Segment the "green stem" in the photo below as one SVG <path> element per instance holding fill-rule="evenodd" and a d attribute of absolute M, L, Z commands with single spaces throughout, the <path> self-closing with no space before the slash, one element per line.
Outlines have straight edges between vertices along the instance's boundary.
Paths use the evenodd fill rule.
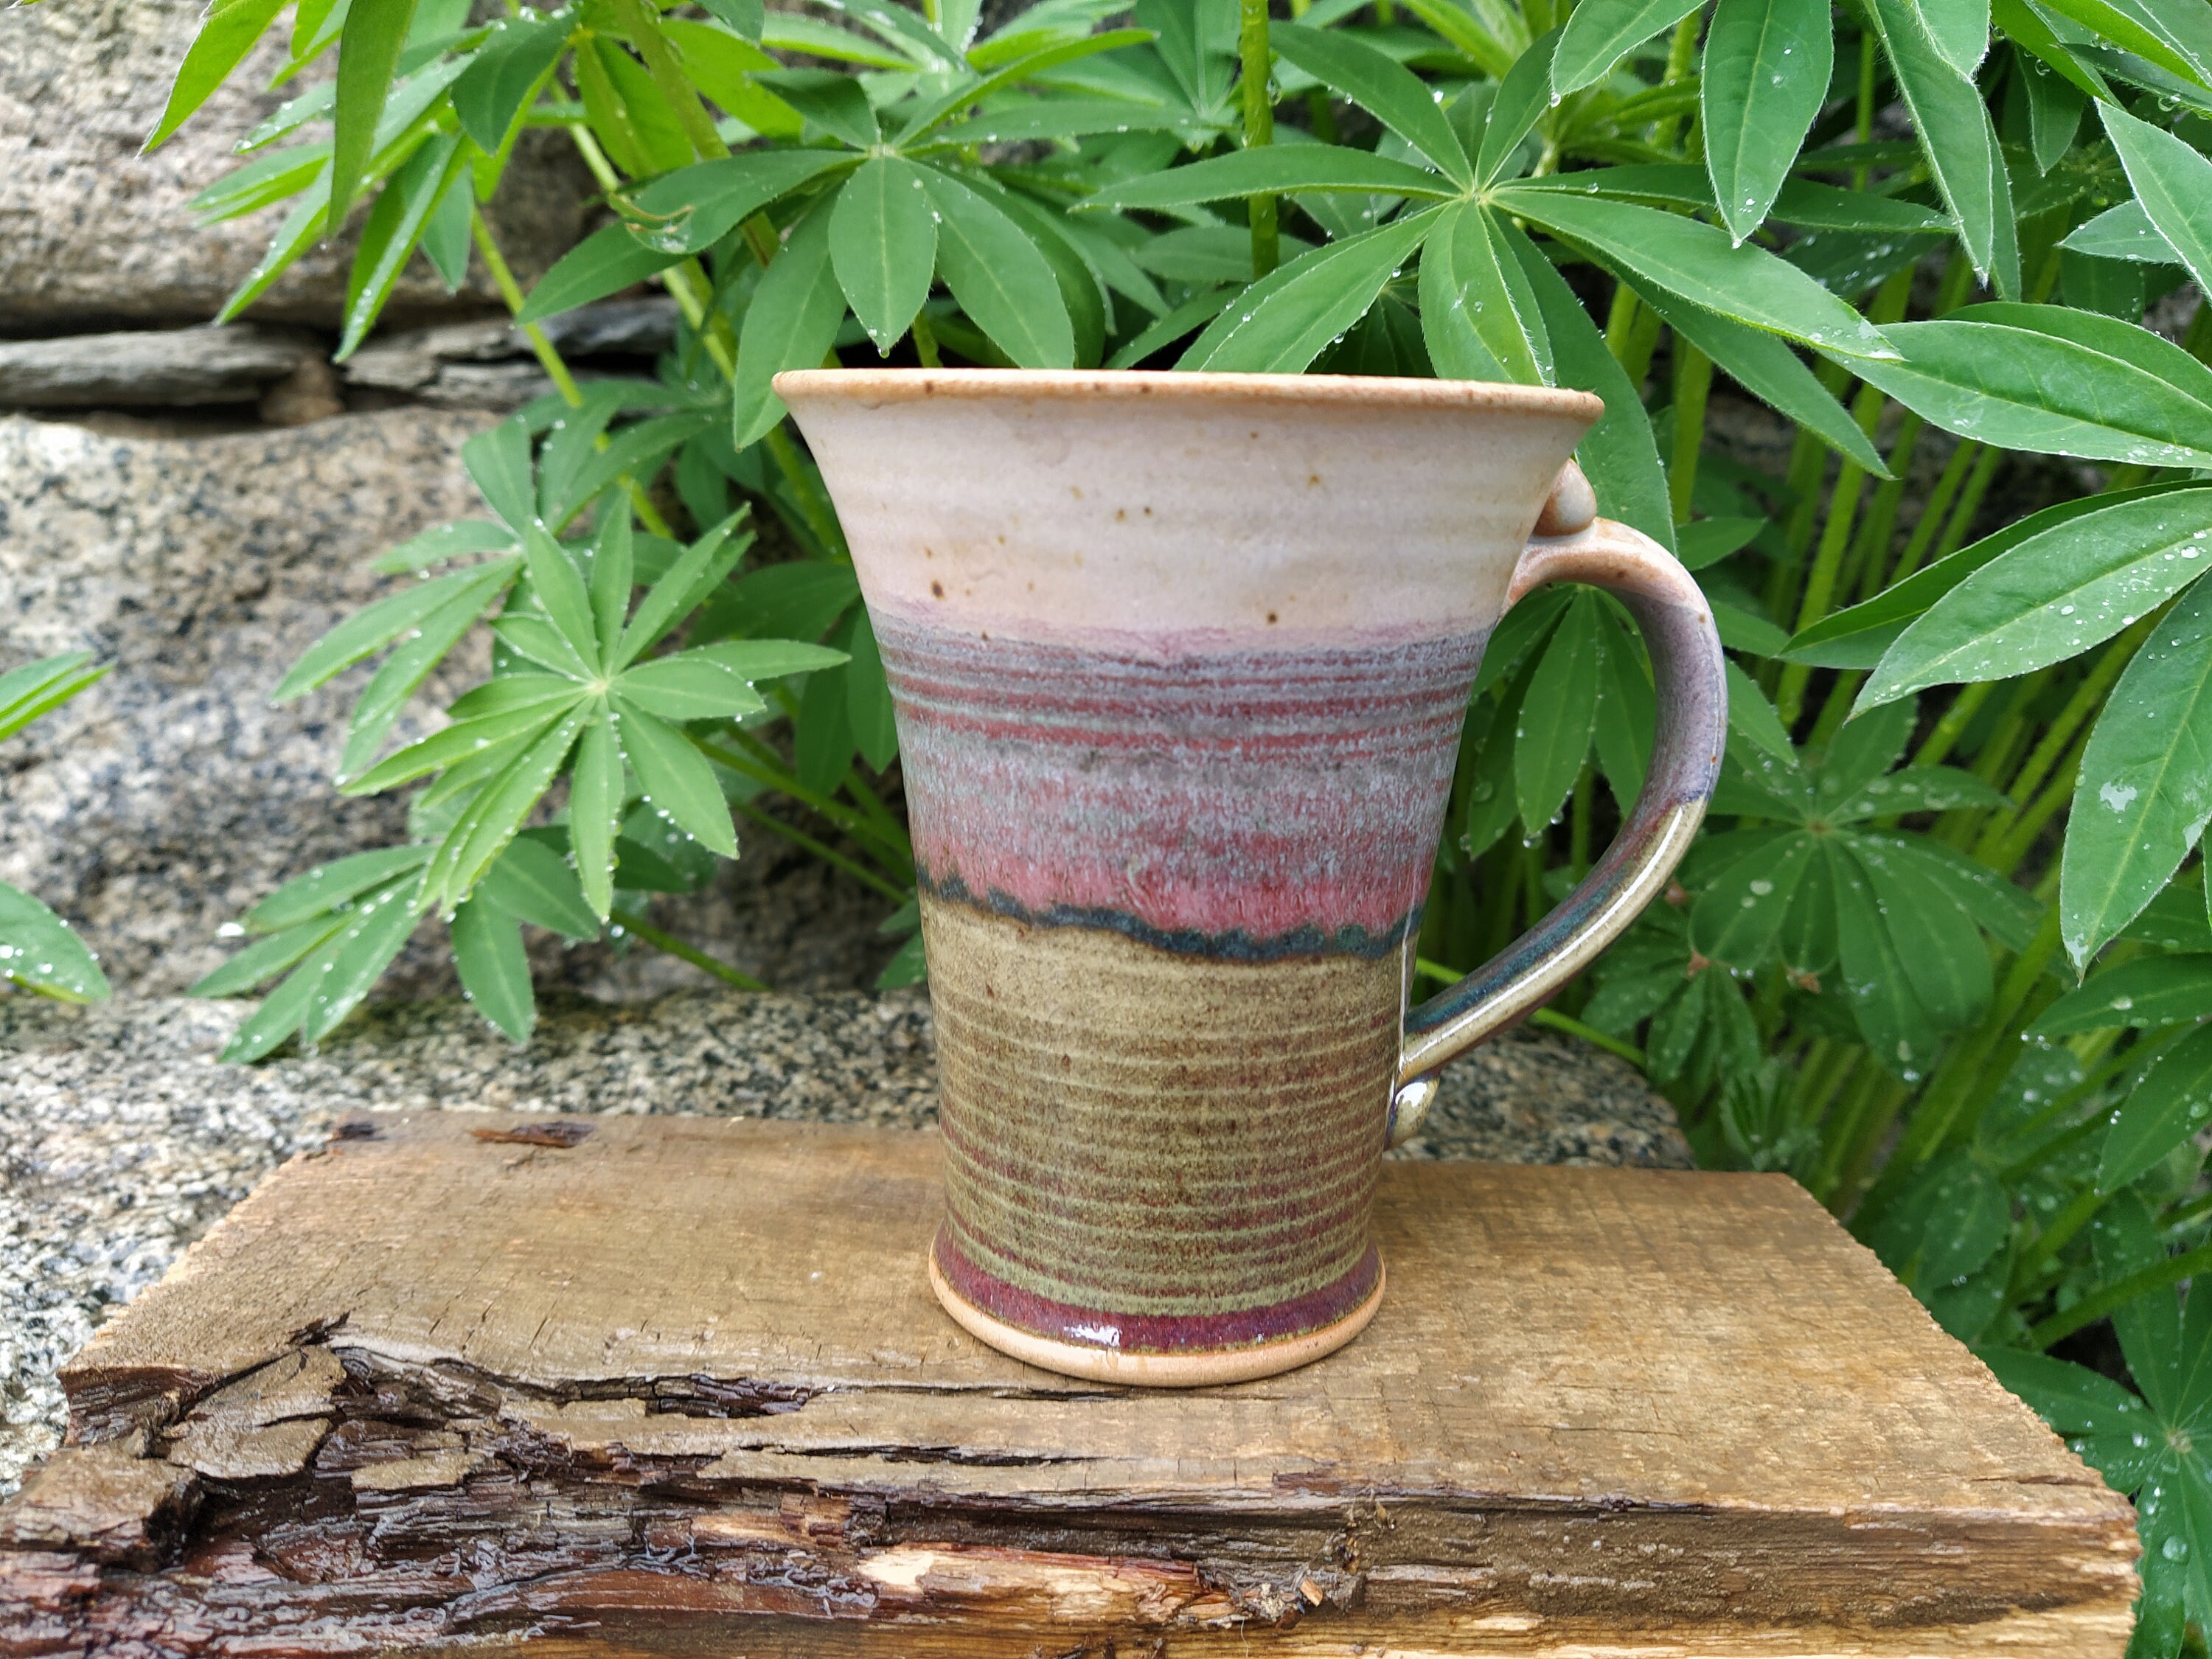
<path fill-rule="evenodd" d="M 1676 525 L 1689 523 L 1713 366 L 1711 357 L 1677 335 L 1674 343 L 1674 437 L 1668 471 L 1668 485 L 1672 515 Z"/>
<path fill-rule="evenodd" d="M 2094 1184 L 2082 1189 L 2051 1219 L 2015 1262 L 2009 1279 L 2008 1297 L 2021 1295 L 2089 1221 L 2093 1219 L 2109 1197 Z"/>
<path fill-rule="evenodd" d="M 1911 763 L 1917 766 L 1930 766 L 1942 763 L 1995 688 L 1996 682 L 1984 681 L 1970 684 L 1959 692 L 1914 757 Z"/>
<path fill-rule="evenodd" d="M 1676 26 L 1671 39 L 1662 86 L 1681 82 L 1688 74 L 1695 58 L 1699 33 L 1704 20 L 1704 8 L 1696 6 Z M 1655 147 L 1663 149 L 1674 148 L 1679 133 L 1679 117 L 1669 117 L 1655 125 L 1652 139 Z"/>
<path fill-rule="evenodd" d="M 745 749 L 733 750 L 707 738 L 692 736 L 693 745 L 715 763 L 773 789 L 810 808 L 858 840 L 871 843 L 878 852 L 890 854 L 894 865 L 904 864 L 907 874 L 911 874 L 911 850 L 884 834 L 882 829 L 864 815 L 808 789 L 798 778 L 774 761 L 752 752 L 750 740 Z M 737 736 L 749 740 L 750 735 L 738 729 Z"/>
<path fill-rule="evenodd" d="M 1273 123 L 1270 82 L 1272 69 L 1267 0 L 1241 0 L 1239 46 L 1242 70 L 1242 107 L 1244 144 L 1249 149 L 1273 143 Z M 1255 279 L 1272 272 L 1279 262 L 1278 204 L 1274 196 L 1262 193 L 1248 198 L 1252 265 Z"/>
<path fill-rule="evenodd" d="M 773 833 L 778 834 L 825 863 L 842 870 L 893 902 L 902 904 L 913 897 L 913 893 L 888 881 L 876 872 L 813 837 L 744 801 L 731 801 L 732 810 Z"/>
<path fill-rule="evenodd" d="M 1982 447 L 1971 441 L 1960 444 L 1952 453 L 1929 497 L 1889 580 L 1892 586 L 1917 568 L 1926 551 L 1946 521 L 1948 512 L 1970 467 L 1973 464 Z"/>
<path fill-rule="evenodd" d="M 927 368 L 937 368 L 942 366 L 935 334 L 925 313 L 918 313 L 912 322 L 910 331 L 920 362 Z"/>
<path fill-rule="evenodd" d="M 2028 1346 L 2039 1351 L 2108 1316 L 2148 1292 L 2193 1277 L 2212 1267 L 2212 1246 L 2206 1246 L 2166 1259 L 2112 1284 L 2032 1327 L 2026 1336 Z"/>
<path fill-rule="evenodd" d="M 471 204 L 471 230 L 476 246 L 511 314 L 519 315 L 526 302 L 526 295 L 497 246 L 478 204 Z M 520 325 L 531 349 L 562 398 L 572 407 L 580 406 L 584 398 L 570 370 L 542 329 L 535 322 Z"/>
<path fill-rule="evenodd" d="M 653 947 L 696 967 L 735 988 L 756 993 L 768 993 L 771 988 L 763 982 L 733 968 L 647 922 L 633 914 L 617 910 L 611 913 L 611 921 Z"/>

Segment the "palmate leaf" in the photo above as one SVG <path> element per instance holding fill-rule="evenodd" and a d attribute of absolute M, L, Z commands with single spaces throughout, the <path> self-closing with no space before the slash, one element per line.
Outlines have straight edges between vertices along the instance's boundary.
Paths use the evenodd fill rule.
<path fill-rule="evenodd" d="M 1941 54 L 1916 9 L 1905 0 L 1869 0 L 1867 14 L 1883 45 L 1941 192 L 1958 223 L 1960 238 L 1976 270 L 2009 298 L 2021 292 L 2019 254 L 2009 181 L 1996 132 L 1978 87 Z"/>
<path fill-rule="evenodd" d="M 1463 188 L 1475 183 L 1475 173 L 1462 146 L 1428 88 L 1393 57 L 1353 37 L 1291 23 L 1278 23 L 1269 28 L 1269 42 L 1276 54 L 1366 110 Z"/>
<path fill-rule="evenodd" d="M 2212 1121 L 2212 1027 L 2190 1032 L 2159 1055 L 2122 1104 L 2106 1132 L 2100 1155 L 2097 1182 L 2105 1191 L 2118 1191 L 2148 1171 Z"/>
<path fill-rule="evenodd" d="M 983 193 L 937 167 L 925 170 L 929 198 L 939 216 L 939 270 L 963 312 L 1018 368 L 1064 368 L 1074 366 L 1075 335 L 1054 267 L 1021 228 Z"/>
<path fill-rule="evenodd" d="M 28 894 L 0 881 L 0 981 L 11 981 L 32 992 L 64 1001 L 80 1002 L 105 1000 L 111 989 L 94 956 L 54 912 Z"/>
<path fill-rule="evenodd" d="M 737 856 L 737 844 L 730 812 L 711 767 L 682 733 L 618 692 L 611 698 L 614 730 L 625 758 L 638 778 L 645 800 L 690 836 L 725 858 Z"/>
<path fill-rule="evenodd" d="M 1442 198 L 1459 193 L 1444 178 L 1435 173 L 1357 149 L 1317 144 L 1278 144 L 1233 152 L 1103 188 L 1083 203 L 1086 210 L 1156 210 L 1264 193 L 1343 191 Z"/>
<path fill-rule="evenodd" d="M 1755 246 L 1735 244 L 1727 233 L 1698 221 L 1625 202 L 1594 198 L 1571 185 L 1544 181 L 1504 185 L 1494 193 L 1498 205 L 1595 250 L 1610 264 L 1706 310 L 1852 360 L 1895 358 L 1899 351 L 1855 310 L 1791 265 Z"/>
<path fill-rule="evenodd" d="M 2006 547 L 1973 568 L 1907 626 L 1881 658 L 1859 699 L 1861 708 L 1874 708 L 1934 684 L 2008 678 L 2066 659 L 2100 642 L 2163 602 L 2212 566 L 2212 489 L 2195 489 L 2154 494 L 2059 520 Z"/>
<path fill-rule="evenodd" d="M 1486 187 L 1501 177 L 1552 102 L 1550 69 L 1562 28 L 1555 28 L 1531 44 L 1505 71 L 1486 112 L 1476 154 L 1476 179 Z"/>
<path fill-rule="evenodd" d="M 537 323 L 582 305 L 610 296 L 659 273 L 678 263 L 684 254 L 644 245 L 623 224 L 611 224 L 601 228 L 561 257 L 537 283 L 517 317 L 518 323 Z"/>
<path fill-rule="evenodd" d="M 351 356 L 373 326 L 449 187 L 459 179 L 465 161 L 460 136 L 431 137 L 402 166 L 381 193 L 364 225 L 348 283 L 342 338 L 332 360 L 340 362 Z"/>
<path fill-rule="evenodd" d="M 1716 202 L 1731 235 L 1741 243 L 1762 224 L 1826 98 L 1832 67 L 1833 38 L 1829 13 L 1819 0 L 1718 0 L 1704 47 L 1699 91 L 1708 169 Z"/>
<path fill-rule="evenodd" d="M 1817 836 L 1793 832 L 1768 843 L 1758 854 L 1736 860 L 1705 887 L 1691 912 L 1691 940 L 1697 952 L 1747 972 L 1765 966 L 1771 957 L 1784 922 L 1807 869 L 1823 857 Z"/>
<path fill-rule="evenodd" d="M 775 375 L 787 369 L 821 367 L 846 313 L 847 299 L 835 273 L 830 234 L 835 203 L 818 203 L 796 224 L 761 279 L 740 331 L 737 369 L 732 380 L 732 442 L 740 451 L 759 440 L 782 421 L 787 410 L 771 386 Z"/>
<path fill-rule="evenodd" d="M 901 156 L 871 158 L 839 189 L 828 233 L 832 264 L 847 301 L 880 354 L 887 354 L 905 333 L 927 298 L 937 258 L 938 228 L 921 170 Z"/>
<path fill-rule="evenodd" d="M 327 633 L 301 657 L 271 695 L 279 703 L 307 694 L 350 666 L 426 625 L 441 613 L 473 617 L 497 598 L 514 580 L 522 561 L 511 557 L 410 586 L 368 606 Z"/>
<path fill-rule="evenodd" d="M 1562 96 L 1601 80 L 1627 52 L 1675 24 L 1696 8 L 1695 0 L 1583 0 L 1573 11 L 1559 41 L 1551 65 L 1552 88 L 1556 95 Z"/>
<path fill-rule="evenodd" d="M 1180 368 L 1225 372 L 1298 373 L 1363 316 L 1388 283 L 1437 222 L 1439 210 L 1431 209 L 1301 255 L 1253 285 L 1200 334 L 1177 364 Z"/>
<path fill-rule="evenodd" d="M 2212 953 L 2194 952 L 2136 958 L 2106 970 L 2052 1003 L 2029 1029 L 2033 1036 L 2067 1036 L 2107 1029 L 2153 1029 L 2177 1024 L 2194 1024 L 2212 1014 Z"/>
<path fill-rule="evenodd" d="M 729 157 L 678 168 L 634 191 L 623 204 L 624 217 L 640 244 L 657 252 L 678 256 L 695 254 L 712 246 L 745 219 L 832 170 L 854 165 L 858 158 L 849 151 L 815 149 L 748 150 Z"/>
<path fill-rule="evenodd" d="M 1422 248 L 1419 289 L 1423 336 L 1435 368 L 1446 378 L 1550 384 L 1552 370 L 1549 336 L 1533 288 L 1482 207 L 1470 202 L 1449 207 Z"/>
<path fill-rule="evenodd" d="M 2100 714 L 2082 757 L 2075 805 L 2069 817 L 2062 866 L 2060 897 L 2062 935 L 2076 963 L 2082 963 L 2138 914 L 2166 883 L 2199 838 L 2212 809 L 2212 589 L 2201 582 L 2177 601 L 2125 668 Z"/>
<path fill-rule="evenodd" d="M 283 9 L 285 0 L 215 0 L 179 68 L 164 111 L 141 151 L 151 151 L 177 131 L 245 58 Z"/>
<path fill-rule="evenodd" d="M 1577 593 L 1545 647 L 1519 710 L 1514 733 L 1515 792 L 1524 832 L 1532 837 L 1552 822 L 1580 774 L 1594 736 L 1599 699 L 1601 646 L 1598 631 L 1598 599 L 1593 592 Z"/>
<path fill-rule="evenodd" d="M 2100 112 L 2144 214 L 2168 248 L 2185 264 L 2201 286 L 2212 292 L 2212 161 L 2175 135 L 2136 119 L 2116 106 L 2100 105 Z"/>
<path fill-rule="evenodd" d="M 1549 261 L 1519 229 L 1499 219 L 1492 227 L 1520 265 L 1544 319 L 1557 385 L 1596 393 L 1605 404 L 1605 413 L 1577 447 L 1576 458 L 1593 486 L 1604 514 L 1627 523 L 1672 550 L 1674 541 L 1673 514 L 1652 430 L 1638 395 L 1577 298 Z"/>
<path fill-rule="evenodd" d="M 326 234 L 337 233 L 370 164 L 398 63 L 413 21 L 417 0 L 349 0 L 340 41 L 335 96 L 331 185 L 325 220 Z"/>
<path fill-rule="evenodd" d="M 104 676 L 111 664 L 92 668 L 90 653 L 76 652 L 60 653 L 28 663 L 0 675 L 0 739 L 21 731 L 45 714 L 63 704 Z"/>
<path fill-rule="evenodd" d="M 2081 498 L 2043 509 L 1921 570 L 1869 600 L 1817 623 L 1794 637 L 1783 654 L 1790 659 L 1827 667 L 1868 669 L 1874 668 L 1908 625 L 1974 573 L 2013 548 L 2065 525 L 2128 502 L 2192 487 L 2184 481 Z M 2101 539 L 2101 531 L 2087 526 L 2079 532 L 2084 546 L 2091 536 Z"/>
<path fill-rule="evenodd" d="M 472 55 L 468 67 L 453 86 L 453 108 L 463 131 L 486 155 L 495 155 L 503 148 L 532 97 L 550 76 L 568 43 L 569 20 L 565 12 L 546 16 L 528 13 L 496 21 L 489 38 Z"/>
<path fill-rule="evenodd" d="M 514 1042 L 526 1042 L 535 1025 L 536 1010 L 526 952 L 516 921 L 482 892 L 457 907 L 449 925 L 453 960 L 466 996 L 483 1018 Z"/>

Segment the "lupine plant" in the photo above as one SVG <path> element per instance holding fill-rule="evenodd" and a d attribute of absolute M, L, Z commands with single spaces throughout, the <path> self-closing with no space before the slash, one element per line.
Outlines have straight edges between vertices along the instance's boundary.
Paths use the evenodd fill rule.
<path fill-rule="evenodd" d="M 0 881 L 0 980 L 35 994 L 64 1001 L 81 1002 L 106 999 L 111 989 L 92 952 L 53 911 L 31 895 Z M 89 653 L 62 653 L 28 663 L 0 676 L 0 741 L 15 735 L 45 714 L 67 702 L 106 674 L 106 666 L 93 666 Z"/>
<path fill-rule="evenodd" d="M 340 355 L 357 348 L 414 253 L 456 284 L 473 256 L 501 289 L 555 390 L 466 449 L 490 515 L 430 531 L 380 562 L 405 583 L 319 644 L 281 688 L 295 695 L 374 659 L 337 771 L 345 790 L 415 787 L 411 842 L 307 872 L 247 917 L 258 939 L 202 988 L 232 993 L 276 981 L 232 1055 L 320 1036 L 363 996 L 421 918 L 443 916 L 477 1006 L 518 1037 L 532 1017 L 520 926 L 586 939 L 615 927 L 750 984 L 643 915 L 650 894 L 696 890 L 736 848 L 732 819 L 794 842 L 883 895 L 891 931 L 913 932 L 913 882 L 884 676 L 832 510 L 769 386 L 780 369 L 843 361 L 1441 375 L 1583 387 L 1607 405 L 1578 454 L 1604 508 L 1674 548 L 1702 582 L 1734 660 L 1727 781 L 1674 890 L 1542 1021 L 1611 1048 L 1671 1095 L 1703 1162 L 1788 1171 L 1846 1219 L 1933 1311 L 2142 1506 L 2145 1590 L 2136 1651 L 2172 1654 L 2212 1625 L 2212 1492 L 2193 1358 L 2212 1336 L 2212 1304 L 2179 1290 L 2212 1255 L 2198 1138 L 2212 1115 L 2212 932 L 2196 848 L 2212 810 L 2211 525 L 2212 23 L 2205 0 L 1045 0 L 982 29 L 978 0 L 837 0 L 803 14 L 742 0 L 591 0 L 484 18 L 465 0 L 295 0 L 283 78 L 301 88 L 199 200 L 210 217 L 295 204 L 231 315 L 364 201 Z M 1421 942 L 1421 971 L 1449 980 L 1528 925 L 1589 864 L 1647 766 L 1652 695 L 1644 649 L 1611 599 L 1563 590 L 1512 611 L 1482 665 Z M 525 131 L 565 133 L 602 187 L 609 222 L 523 293 L 482 215 Z M 673 295 L 683 325 L 653 379 L 578 382 L 538 324 L 644 282 Z M 288 9 L 283 0 L 216 0 L 155 137 L 173 131 Z M 432 736 L 386 754 L 395 717 L 441 658 L 478 625 L 494 633 L 493 672 Z M 1721 410 L 1781 434 L 1776 465 L 1714 434 Z M 885 982 L 927 971 L 910 938 Z"/>

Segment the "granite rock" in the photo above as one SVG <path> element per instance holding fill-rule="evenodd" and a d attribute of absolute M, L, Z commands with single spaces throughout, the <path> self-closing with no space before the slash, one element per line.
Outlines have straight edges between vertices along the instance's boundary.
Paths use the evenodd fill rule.
<path fill-rule="evenodd" d="M 364 1111 L 443 1109 L 766 1116 L 922 1127 L 935 1116 L 933 1044 L 927 997 L 917 992 L 755 997 L 720 990 L 673 994 L 650 1003 L 613 1007 L 573 998 L 550 1007 L 527 1048 L 495 1036 L 458 999 L 371 1007 L 309 1054 L 290 1054 L 251 1068 L 217 1066 L 213 1057 L 251 1007 L 243 1002 L 160 1000 L 79 1008 L 0 997 L 0 1494 L 58 1440 L 66 1417 L 53 1372 L 110 1311 L 143 1289 L 270 1168 Z M 1397 1156 L 1686 1168 L 1691 1159 L 1670 1111 L 1623 1062 L 1562 1038 L 1511 1032 L 1449 1068 L 1427 1133 Z"/>
<path fill-rule="evenodd" d="M 183 325 L 209 321 L 260 259 L 289 207 L 286 204 L 204 228 L 185 203 L 237 164 L 232 146 L 301 86 L 264 91 L 283 61 L 289 13 L 184 127 L 150 155 L 138 153 L 165 105 L 170 81 L 201 21 L 202 0 L 49 0 L 0 9 L 0 246 L 7 247 L 7 280 L 0 285 L 0 335 L 79 332 L 120 325 Z M 563 134 L 527 133 L 488 213 L 502 250 L 526 287 L 582 235 L 596 188 Z M 251 309 L 255 319 L 337 326 L 356 240 L 351 234 L 311 251 Z M 417 259 L 402 277 L 388 311 L 397 320 L 497 308 L 497 292 L 478 261 L 455 296 Z M 328 59 L 306 79 L 327 78 Z"/>
<path fill-rule="evenodd" d="M 0 343 L 0 407 L 33 408 L 157 406 L 172 408 L 258 402 L 266 391 L 321 355 L 319 345 L 308 337 L 244 324 L 171 330 L 126 331 Z"/>
<path fill-rule="evenodd" d="M 88 692 L 0 748 L 0 878 L 39 896 L 80 927 L 121 995 L 178 994 L 226 957 L 217 931 L 283 881 L 327 859 L 393 842 L 404 833 L 400 800 L 342 799 L 330 783 L 362 670 L 301 701 L 271 708 L 267 696 L 292 661 L 331 625 L 399 580 L 368 571 L 369 556 L 427 525 L 483 510 L 457 457 L 460 443 L 489 417 L 411 408 L 329 418 L 289 430 L 160 428 L 112 416 L 98 427 L 0 417 L 0 669 L 62 650 L 89 649 L 112 671 Z M 895 948 L 874 933 L 885 907 L 861 887 L 765 835 L 747 835 L 744 856 L 705 894 L 662 901 L 656 917 L 683 938 L 783 988 L 812 989 L 866 984 Z M 612 999 L 650 994 L 705 977 L 672 957 L 593 945 L 564 951 L 550 938 L 537 942 L 540 975 Z M 404 960 L 386 994 L 435 994 L 453 984 L 434 924 Z M 427 731 L 434 709 L 484 672 L 482 639 L 441 670 L 401 730 Z"/>

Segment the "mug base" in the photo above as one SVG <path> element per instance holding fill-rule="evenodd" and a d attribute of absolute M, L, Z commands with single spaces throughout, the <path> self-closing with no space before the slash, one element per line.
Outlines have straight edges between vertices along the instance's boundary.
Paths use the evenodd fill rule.
<path fill-rule="evenodd" d="M 929 1283 L 943 1307 L 968 1333 L 991 1347 L 1033 1365 L 1082 1380 L 1142 1387 L 1193 1388 L 1247 1382 L 1285 1372 L 1317 1360 L 1349 1343 L 1370 1322 L 1383 1299 L 1387 1276 L 1378 1259 L 1373 1291 L 1357 1306 L 1329 1325 L 1282 1340 L 1219 1351 L 1177 1353 L 1127 1352 L 1047 1337 L 1012 1326 L 975 1306 L 956 1291 L 940 1270 L 934 1243 L 927 1254 Z"/>

